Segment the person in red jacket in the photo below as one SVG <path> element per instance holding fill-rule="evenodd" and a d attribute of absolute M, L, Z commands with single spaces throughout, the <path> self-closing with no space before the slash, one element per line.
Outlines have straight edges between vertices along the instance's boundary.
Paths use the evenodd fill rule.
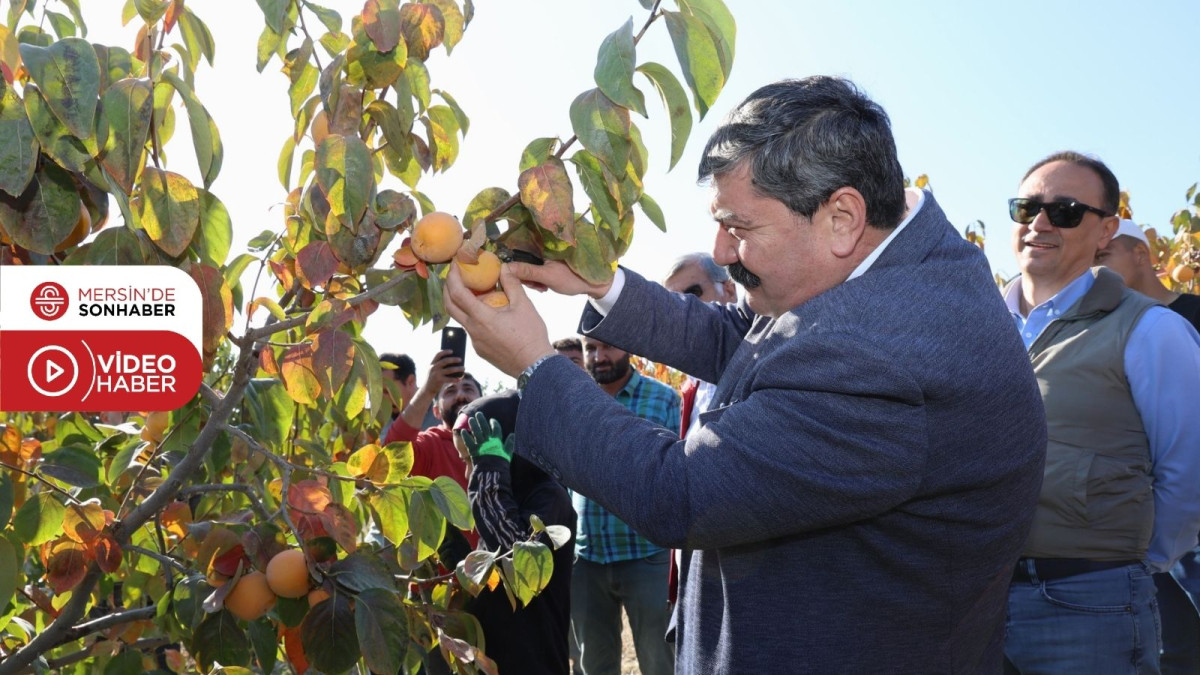
<path fill-rule="evenodd" d="M 468 486 L 468 469 L 466 463 L 454 445 L 452 427 L 461 409 L 482 395 L 480 385 L 472 375 L 462 371 L 460 359 L 451 355 L 450 350 L 443 350 L 435 356 L 426 380 L 400 416 L 393 422 L 381 440 L 382 445 L 397 442 L 408 442 L 412 444 L 414 461 L 410 475 L 427 477 L 433 479 L 439 476 L 448 476 L 460 484 L 465 492 Z M 419 426 L 431 400 L 434 414 L 442 421 L 439 425 L 422 431 Z M 464 532 L 470 547 L 474 548 L 478 540 L 476 532 Z"/>

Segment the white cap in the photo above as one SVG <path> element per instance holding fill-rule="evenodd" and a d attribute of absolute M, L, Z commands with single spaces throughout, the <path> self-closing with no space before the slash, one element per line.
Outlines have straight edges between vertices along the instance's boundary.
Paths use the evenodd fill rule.
<path fill-rule="evenodd" d="M 1144 232 L 1134 221 L 1127 219 L 1120 219 L 1119 226 L 1115 236 L 1128 236 L 1138 240 L 1145 244 L 1149 247 L 1149 242 Z"/>

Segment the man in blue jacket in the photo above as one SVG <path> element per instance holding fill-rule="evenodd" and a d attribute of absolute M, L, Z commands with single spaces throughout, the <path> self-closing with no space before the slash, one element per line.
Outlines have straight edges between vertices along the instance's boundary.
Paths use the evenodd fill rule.
<path fill-rule="evenodd" d="M 717 224 L 713 255 L 747 291 L 740 304 L 719 306 L 668 291 L 625 269 L 603 284 L 586 283 L 561 264 L 505 266 L 501 279 L 512 304 L 497 310 L 478 302 L 452 270 L 447 285 L 448 308 L 472 335 L 477 353 L 518 379 L 524 396 L 517 424 L 524 454 L 572 488 L 599 502 L 654 542 L 688 551 L 676 613 L 677 673 L 889 672 L 956 673 L 1001 672 L 1006 590 L 1039 494 L 1046 440 L 1045 416 L 1031 366 L 982 254 L 954 230 L 929 192 L 905 190 L 887 115 L 845 79 L 815 77 L 767 85 L 742 102 L 708 140 L 698 173 L 715 187 L 711 211 Z M 713 403 L 686 442 L 622 409 L 551 348 L 543 325 L 519 281 L 591 297 L 580 332 L 718 384 Z"/>

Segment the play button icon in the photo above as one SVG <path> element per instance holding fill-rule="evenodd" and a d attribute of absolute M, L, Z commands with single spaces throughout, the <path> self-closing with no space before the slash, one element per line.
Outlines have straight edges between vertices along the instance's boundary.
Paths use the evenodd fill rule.
<path fill-rule="evenodd" d="M 73 354 L 63 347 L 56 345 L 47 345 L 37 350 L 28 361 L 27 372 L 29 383 L 38 393 L 48 397 L 56 397 L 64 395 L 72 389 L 78 380 L 78 364 Z"/>

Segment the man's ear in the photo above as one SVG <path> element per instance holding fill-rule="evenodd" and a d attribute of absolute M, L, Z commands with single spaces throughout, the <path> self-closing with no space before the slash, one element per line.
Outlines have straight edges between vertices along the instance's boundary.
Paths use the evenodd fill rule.
<path fill-rule="evenodd" d="M 415 377 L 416 377 L 415 373 L 410 373 L 407 377 L 401 380 L 401 385 L 406 387 L 415 386 Z"/>
<path fill-rule="evenodd" d="M 840 188 L 832 193 L 824 206 L 829 222 L 831 253 L 838 257 L 845 258 L 851 256 L 856 249 L 867 225 L 866 217 L 867 211 L 865 200 L 857 189 L 848 186 Z"/>
<path fill-rule="evenodd" d="M 1098 243 L 1097 250 L 1107 247 L 1115 235 L 1119 224 L 1119 218 L 1116 216 L 1108 216 L 1103 219 L 1101 223 L 1101 237 Z"/>
<path fill-rule="evenodd" d="M 721 283 L 724 294 L 722 299 L 727 302 L 732 302 L 736 301 L 736 283 L 730 278 Z"/>

